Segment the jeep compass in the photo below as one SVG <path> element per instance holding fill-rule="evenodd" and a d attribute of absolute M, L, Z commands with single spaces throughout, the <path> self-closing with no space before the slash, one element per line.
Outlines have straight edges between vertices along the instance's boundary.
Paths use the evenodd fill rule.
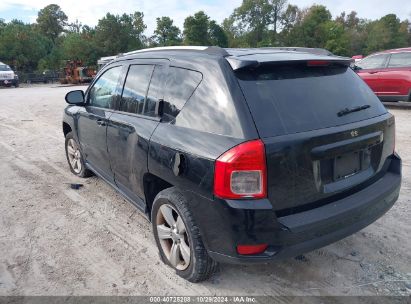
<path fill-rule="evenodd" d="M 372 223 L 390 209 L 398 198 L 401 182 L 401 160 L 395 152 L 395 120 L 371 90 L 350 67 L 351 59 L 305 49 L 224 49 L 216 47 L 165 47 L 132 52 L 119 56 L 104 66 L 86 91 L 76 90 L 66 94 L 67 107 L 64 112 L 63 127 L 67 159 L 71 170 L 76 176 L 87 177 L 93 173 L 107 182 L 151 220 L 154 237 L 162 260 L 184 278 L 192 282 L 204 281 L 212 274 L 218 263 L 264 263 L 274 260 L 293 257 L 337 241 L 358 231 Z"/>

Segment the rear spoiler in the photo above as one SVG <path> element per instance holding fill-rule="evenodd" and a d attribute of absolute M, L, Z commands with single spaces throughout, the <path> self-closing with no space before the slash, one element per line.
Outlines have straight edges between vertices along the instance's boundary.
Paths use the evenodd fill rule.
<path fill-rule="evenodd" d="M 353 60 L 351 58 L 335 56 L 317 56 L 307 57 L 303 59 L 297 57 L 292 59 L 295 56 L 290 56 L 291 58 L 273 58 L 275 56 L 270 56 L 271 58 L 263 58 L 266 56 L 260 56 L 260 58 L 253 60 L 249 57 L 256 57 L 254 56 L 230 56 L 225 58 L 228 62 L 233 70 L 235 71 L 247 69 L 254 69 L 264 65 L 287 64 L 295 64 L 302 63 L 306 62 L 308 66 L 326 66 L 331 64 L 335 64 L 350 67 Z"/>

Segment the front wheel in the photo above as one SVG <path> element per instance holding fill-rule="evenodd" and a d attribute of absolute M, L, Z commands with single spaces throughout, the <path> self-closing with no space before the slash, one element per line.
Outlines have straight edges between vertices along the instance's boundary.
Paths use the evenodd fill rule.
<path fill-rule="evenodd" d="M 194 220 L 192 214 L 182 193 L 175 188 L 169 188 L 160 192 L 156 197 L 153 204 L 151 215 L 154 237 L 159 250 L 160 256 L 163 262 L 173 268 L 179 276 L 191 282 L 198 282 L 206 280 L 213 274 L 218 264 L 209 257 L 202 241 L 199 229 Z"/>
<path fill-rule="evenodd" d="M 71 172 L 76 175 L 80 177 L 88 177 L 92 175 L 91 171 L 87 169 L 84 163 L 84 159 L 83 158 L 80 150 L 79 145 L 72 135 L 72 132 L 70 132 L 66 135 L 65 142 L 65 148 L 67 160 L 69 164 Z"/>

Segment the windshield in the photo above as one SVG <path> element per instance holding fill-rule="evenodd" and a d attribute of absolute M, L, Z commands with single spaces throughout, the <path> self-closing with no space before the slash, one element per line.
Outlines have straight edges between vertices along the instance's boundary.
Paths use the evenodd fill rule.
<path fill-rule="evenodd" d="M 2 64 L 0 64 L 0 71 L 11 71 L 11 69 L 8 65 Z"/>
<path fill-rule="evenodd" d="M 337 126 L 363 120 L 384 114 L 386 110 L 379 100 L 364 82 L 349 68 L 341 66 L 309 67 L 305 64 L 296 65 L 282 65 L 264 66 L 252 71 L 243 71 L 236 73 L 261 137 L 269 137 Z M 350 111 L 348 115 L 338 115 L 343 109 L 355 109 L 362 106 L 361 111 Z"/>

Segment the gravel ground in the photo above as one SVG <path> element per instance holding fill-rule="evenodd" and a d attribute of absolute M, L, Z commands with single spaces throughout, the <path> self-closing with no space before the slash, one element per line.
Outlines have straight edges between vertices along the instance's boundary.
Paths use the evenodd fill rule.
<path fill-rule="evenodd" d="M 61 128 L 61 120 L 64 106 L 64 96 L 72 87 L 48 86 L 0 89 L 0 295 L 358 295 L 411 295 L 411 227 L 410 223 L 411 197 L 411 135 L 411 110 L 391 110 L 397 120 L 397 150 L 403 158 L 403 185 L 399 201 L 386 215 L 365 229 L 341 241 L 296 259 L 291 259 L 266 265 L 239 266 L 233 265 L 221 265 L 219 271 L 207 282 L 193 285 L 181 279 L 160 262 L 149 224 L 145 218 L 103 181 L 95 177 L 84 180 L 77 178 L 70 173 L 64 154 L 64 140 Z M 70 190 L 69 183 L 84 183 L 80 190 Z"/>

